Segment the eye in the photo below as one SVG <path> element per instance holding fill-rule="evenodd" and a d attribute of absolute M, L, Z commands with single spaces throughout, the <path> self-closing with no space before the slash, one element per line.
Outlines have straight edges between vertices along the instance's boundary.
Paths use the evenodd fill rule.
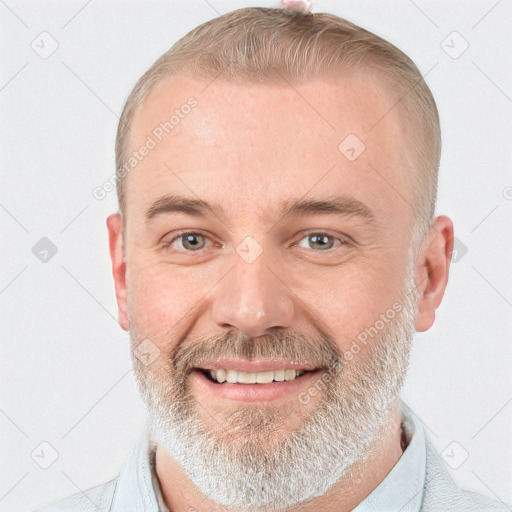
<path fill-rule="evenodd" d="M 178 244 L 182 247 L 178 247 L 178 251 L 185 252 L 198 252 L 206 247 L 206 241 L 208 238 L 203 234 L 199 232 L 189 231 L 180 233 L 169 241 L 163 243 L 163 249 L 167 250 L 177 242 L 181 242 Z"/>
<path fill-rule="evenodd" d="M 340 245 L 344 246 L 346 245 L 350 245 L 349 241 L 343 238 L 337 238 L 327 233 L 319 232 L 314 232 L 308 234 L 302 238 L 298 245 L 300 247 L 304 248 L 308 248 L 319 249 L 315 252 L 327 252 L 334 247 L 336 241 L 339 241 Z M 301 245 L 302 240 L 306 240 L 307 246 Z"/>
<path fill-rule="evenodd" d="M 199 252 L 203 250 L 207 247 L 207 241 L 211 239 L 204 234 L 196 231 L 185 231 L 178 234 L 169 241 L 164 242 L 162 246 L 163 250 L 168 250 L 174 246 L 178 252 Z M 344 238 L 339 238 L 324 232 L 312 232 L 303 237 L 297 245 L 302 248 L 311 249 L 315 249 L 315 252 L 328 252 L 339 242 L 338 246 L 351 246 L 350 241 Z M 304 239 L 306 246 L 302 242 Z"/>

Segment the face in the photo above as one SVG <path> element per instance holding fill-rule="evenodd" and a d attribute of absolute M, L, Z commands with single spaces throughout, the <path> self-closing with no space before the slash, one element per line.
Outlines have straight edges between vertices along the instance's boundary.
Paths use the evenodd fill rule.
<path fill-rule="evenodd" d="M 174 76 L 159 84 L 134 116 L 128 156 L 152 139 L 156 143 L 126 178 L 126 225 L 116 241 L 123 244 L 122 276 L 116 280 L 121 325 L 130 332 L 134 367 L 141 394 L 149 410 L 154 437 L 184 469 L 201 491 L 219 503 L 243 507 L 271 505 L 289 506 L 325 492 L 369 454 L 403 383 L 415 321 L 414 268 L 409 256 L 410 187 L 407 178 L 407 134 L 395 105 L 397 98 L 375 77 L 353 75 L 336 82 L 317 80 L 298 85 L 235 85 Z M 172 128 L 164 124 L 178 108 Z"/>

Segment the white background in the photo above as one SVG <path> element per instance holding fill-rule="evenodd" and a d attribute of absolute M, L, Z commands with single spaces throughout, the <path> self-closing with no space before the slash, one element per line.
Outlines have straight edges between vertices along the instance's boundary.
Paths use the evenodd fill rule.
<path fill-rule="evenodd" d="M 103 184 L 114 173 L 114 140 L 118 114 L 136 79 L 179 38 L 200 23 L 241 6 L 280 6 L 276 1 L 173 0 L 161 1 L 0 1 L 1 62 L 0 83 L 2 186 L 0 190 L 2 269 L 0 273 L 0 302 L 2 327 L 0 365 L 0 511 L 21 512 L 115 477 L 145 417 L 136 391 L 130 365 L 128 335 L 118 327 L 107 241 L 106 216 L 117 209 L 115 191 L 102 200 L 94 199 L 92 189 Z M 314 1 L 315 12 L 331 11 L 385 37 L 410 55 L 424 74 L 435 96 L 442 120 L 443 152 L 437 213 L 449 215 L 454 220 L 460 259 L 452 265 L 449 284 L 433 329 L 417 336 L 409 376 L 402 396 L 428 427 L 427 431 L 440 453 L 455 440 L 448 453 L 460 461 L 465 449 L 470 457 L 452 473 L 461 485 L 511 503 L 512 499 L 512 270 L 512 212 L 511 133 L 512 107 L 511 36 L 512 4 L 511 0 Z M 35 257 L 31 248 L 43 237 L 48 237 L 59 250 L 46 264 Z M 58 43 L 58 49 L 44 60 L 31 48 L 46 30 Z M 34 450 L 49 463 L 52 449 L 38 446 L 45 440 L 58 452 L 58 459 L 44 470 L 30 457 Z M 465 44 L 455 31 L 470 45 L 456 60 L 446 53 L 442 46 L 457 54 Z"/>

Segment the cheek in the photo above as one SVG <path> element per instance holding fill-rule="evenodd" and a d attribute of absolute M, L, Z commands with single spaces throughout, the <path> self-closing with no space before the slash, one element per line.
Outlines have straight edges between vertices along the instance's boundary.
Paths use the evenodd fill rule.
<path fill-rule="evenodd" d="M 139 337 L 143 335 L 158 342 L 159 338 L 172 336 L 174 340 L 179 338 L 181 330 L 186 329 L 186 323 L 190 320 L 194 307 L 199 306 L 201 298 L 207 288 L 203 289 L 202 281 L 191 279 L 191 275 L 185 276 L 170 269 L 160 271 L 157 264 L 134 268 L 127 283 L 128 291 L 128 312 L 131 324 Z"/>
<path fill-rule="evenodd" d="M 337 340 L 338 348 L 343 352 L 349 349 L 353 340 L 362 332 L 375 325 L 381 316 L 391 312 L 394 316 L 393 304 L 400 300 L 402 276 L 398 269 L 390 264 L 391 259 L 383 258 L 380 262 L 375 260 L 366 264 L 348 265 L 336 271 L 323 272 L 319 274 L 311 273 L 294 279 L 294 285 L 290 286 L 301 300 L 303 310 L 307 308 L 310 321 L 328 332 L 333 340 Z"/>

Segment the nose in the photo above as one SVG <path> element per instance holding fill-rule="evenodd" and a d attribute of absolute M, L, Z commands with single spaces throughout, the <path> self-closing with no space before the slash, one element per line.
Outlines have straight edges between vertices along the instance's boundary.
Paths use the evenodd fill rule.
<path fill-rule="evenodd" d="M 233 268 L 214 289 L 214 295 L 212 301 L 212 318 L 219 328 L 223 329 L 232 328 L 249 337 L 255 337 L 271 333 L 277 329 L 290 329 L 293 325 L 296 313 L 292 292 L 286 287 L 284 276 L 278 278 L 269 258 L 264 258 L 265 251 L 254 261 L 249 263 L 235 253 Z"/>

